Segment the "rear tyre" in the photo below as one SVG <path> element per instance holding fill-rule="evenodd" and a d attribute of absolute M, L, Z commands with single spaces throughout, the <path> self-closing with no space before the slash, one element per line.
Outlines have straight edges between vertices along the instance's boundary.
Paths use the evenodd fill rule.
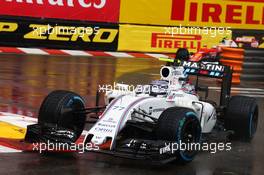
<path fill-rule="evenodd" d="M 183 143 L 184 145 L 192 143 L 197 144 L 201 143 L 200 142 L 201 136 L 201 128 L 200 123 L 195 113 L 191 109 L 185 108 L 173 107 L 165 110 L 161 115 L 158 120 L 157 129 L 157 139 L 169 141 L 171 143 L 176 143 L 180 148 L 180 144 Z M 184 163 L 185 163 L 189 162 L 193 160 L 198 151 L 194 149 L 190 150 L 187 149 L 183 150 L 179 149 L 174 153 L 177 157 L 177 159 Z"/>
<path fill-rule="evenodd" d="M 74 131 L 78 139 L 81 134 L 84 128 L 86 116 L 85 114 L 81 114 L 75 113 L 75 111 L 84 109 L 85 108 L 85 104 L 83 99 L 77 94 L 73 92 L 61 90 L 58 90 L 51 92 L 43 101 L 39 111 L 38 123 L 41 125 L 46 123 L 51 124 L 56 124 L 57 126 L 65 128 Z"/>
<path fill-rule="evenodd" d="M 230 100 L 229 105 L 226 112 L 225 121 L 225 128 L 229 130 L 233 130 L 234 132 L 234 137 L 232 138 L 245 141 L 251 141 L 255 134 L 257 130 L 258 120 L 258 106 L 255 98 L 242 96 L 233 96 Z"/>

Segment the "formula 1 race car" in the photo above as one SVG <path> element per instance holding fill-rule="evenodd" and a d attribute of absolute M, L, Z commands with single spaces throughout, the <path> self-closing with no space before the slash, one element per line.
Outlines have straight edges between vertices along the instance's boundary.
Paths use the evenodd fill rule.
<path fill-rule="evenodd" d="M 202 48 L 198 49 L 198 51 L 194 53 L 190 53 L 187 48 L 179 48 L 176 53 L 175 58 L 175 59 L 179 59 L 188 61 L 199 62 L 209 62 L 213 63 L 218 64 L 220 63 L 221 53 L 222 47 L 238 47 L 234 41 L 226 38 L 226 37 L 222 39 L 218 46 L 214 46 L 213 48 Z M 250 40 L 247 37 L 246 39 L 242 37 L 241 41 L 242 40 L 245 41 L 245 42 Z M 251 38 L 253 44 L 254 39 Z M 241 40 L 237 40 L 238 43 Z"/>
<path fill-rule="evenodd" d="M 220 51 L 216 48 L 210 48 L 212 49 L 205 48 L 201 48 L 200 50 L 192 55 L 191 54 L 190 61 L 200 62 L 198 61 L 214 62 L 219 62 L 220 60 Z"/>
<path fill-rule="evenodd" d="M 96 107 L 90 108 L 85 108 L 84 99 L 74 92 L 59 90 L 50 93 L 43 102 L 40 108 L 37 124 L 28 126 L 25 140 L 32 143 L 37 142 L 51 142 L 74 143 L 82 133 L 86 122 L 86 115 L 96 114 L 99 118 L 91 128 L 87 131 L 83 142 L 84 145 L 89 143 L 98 148 L 92 152 L 109 154 L 126 158 L 148 160 L 153 162 L 164 163 L 177 159 L 183 162 L 189 162 L 193 160 L 198 150 L 179 149 L 170 153 L 169 143 L 199 144 L 204 136 L 209 135 L 213 132 L 215 128 L 223 128 L 222 132 L 232 131 L 232 138 L 242 140 L 250 141 L 256 132 L 258 120 L 258 106 L 254 98 L 242 96 L 230 96 L 231 83 L 232 77 L 232 70 L 227 66 L 205 63 L 190 62 L 182 60 L 171 66 L 163 66 L 160 71 L 161 79 L 152 82 L 148 85 L 137 86 L 134 91 L 127 90 L 126 85 L 120 85 L 123 89 L 116 89 L 108 90 L 105 95 L 106 106 L 98 106 L 98 99 Z M 194 86 L 188 82 L 188 75 L 194 75 L 198 78 L 202 76 L 222 79 L 221 95 L 219 104 L 208 99 L 206 94 L 204 98 L 200 98 L 196 92 L 203 91 L 208 95 L 208 87 L 199 86 L 198 80 Z"/>
<path fill-rule="evenodd" d="M 236 37 L 235 41 L 236 43 L 239 47 L 248 48 L 257 48 L 259 47 L 259 43 L 256 38 L 257 37 L 251 36 L 244 36 L 240 37 Z"/>
<path fill-rule="evenodd" d="M 188 49 L 184 48 L 181 48 L 177 50 L 175 58 L 176 59 L 184 60 L 188 61 L 197 62 L 202 62 L 200 61 L 207 62 L 216 63 L 218 64 L 220 60 L 220 50 L 217 48 L 203 48 L 199 49 L 199 51 L 195 53 L 189 53 Z"/>

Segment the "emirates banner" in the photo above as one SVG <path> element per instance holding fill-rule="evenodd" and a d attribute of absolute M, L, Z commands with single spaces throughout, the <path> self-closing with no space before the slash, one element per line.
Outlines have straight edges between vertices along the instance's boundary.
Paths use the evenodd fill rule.
<path fill-rule="evenodd" d="M 26 17 L 52 18 L 60 19 L 73 20 L 80 20 L 102 22 L 118 22 L 119 18 L 120 0 L 1 0 L 0 7 L 0 15 Z"/>

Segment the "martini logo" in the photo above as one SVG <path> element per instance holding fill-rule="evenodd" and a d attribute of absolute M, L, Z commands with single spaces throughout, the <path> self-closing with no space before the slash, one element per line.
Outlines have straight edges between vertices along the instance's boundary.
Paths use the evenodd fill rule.
<path fill-rule="evenodd" d="M 154 48 L 161 48 L 170 49 L 185 48 L 198 50 L 201 48 L 201 44 L 202 36 L 200 35 L 180 35 L 182 34 L 175 35 L 160 33 L 152 33 L 152 38 L 151 47 Z"/>
<path fill-rule="evenodd" d="M 216 64 L 212 64 L 206 63 L 208 64 L 195 62 L 184 61 L 182 64 L 183 67 L 187 68 L 191 68 L 204 70 L 211 71 L 224 72 L 225 68 L 225 66 Z"/>
<path fill-rule="evenodd" d="M 216 23 L 239 24 L 245 24 L 260 25 L 264 25 L 264 0 L 255 0 L 251 1 L 241 0 L 236 0 L 214 1 L 208 1 L 208 3 L 203 2 L 199 2 L 192 0 L 172 0 L 171 20 L 183 21 L 187 20 L 191 22 L 211 22 Z M 239 4 L 233 2 L 240 2 Z"/>

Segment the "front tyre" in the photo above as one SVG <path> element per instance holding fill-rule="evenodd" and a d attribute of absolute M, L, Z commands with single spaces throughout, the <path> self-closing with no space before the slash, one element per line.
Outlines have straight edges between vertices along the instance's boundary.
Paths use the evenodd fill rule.
<path fill-rule="evenodd" d="M 158 120 L 157 129 L 157 139 L 169 141 L 170 143 L 174 143 L 178 145 L 178 150 L 175 152 L 178 160 L 185 163 L 189 162 L 193 160 L 198 151 L 199 150 L 193 149 L 187 149 L 186 145 L 187 146 L 192 144 L 195 145 L 200 144 L 201 134 L 201 128 L 200 123 L 196 115 L 193 110 L 187 108 L 173 107 L 165 110 L 161 115 Z M 180 145 L 180 144 L 185 145 L 186 150 L 182 149 L 179 149 Z"/>
<path fill-rule="evenodd" d="M 225 119 L 225 128 L 229 130 L 233 130 L 234 132 L 234 138 L 240 140 L 251 141 L 253 138 L 257 130 L 258 120 L 258 106 L 255 98 L 242 96 L 233 96 L 230 100 L 229 105 L 226 112 Z"/>
<path fill-rule="evenodd" d="M 71 130 L 75 133 L 76 137 L 76 138 L 75 142 L 80 136 L 84 128 L 86 116 L 84 113 L 77 113 L 77 111 L 79 111 L 85 108 L 84 100 L 77 94 L 73 92 L 61 90 L 58 90 L 51 92 L 43 101 L 39 111 L 38 122 L 40 125 L 47 124 L 54 124 L 60 127 L 67 128 L 65 129 Z"/>

